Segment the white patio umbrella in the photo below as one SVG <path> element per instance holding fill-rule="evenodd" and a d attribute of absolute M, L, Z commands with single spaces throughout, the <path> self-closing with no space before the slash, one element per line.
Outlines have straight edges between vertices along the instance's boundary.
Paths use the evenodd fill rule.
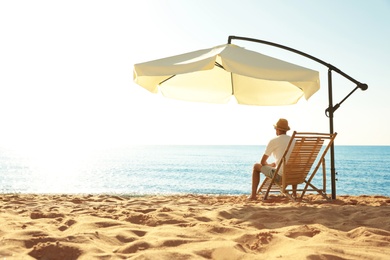
<path fill-rule="evenodd" d="M 271 106 L 295 104 L 303 95 L 307 100 L 320 88 L 319 79 L 319 72 L 271 57 L 231 44 L 225 44 L 208 49 L 205 49 L 134 65 L 133 76 L 136 83 L 153 93 L 161 92 L 166 97 L 190 101 L 218 103 L 227 103 L 233 94 L 239 104 Z"/>

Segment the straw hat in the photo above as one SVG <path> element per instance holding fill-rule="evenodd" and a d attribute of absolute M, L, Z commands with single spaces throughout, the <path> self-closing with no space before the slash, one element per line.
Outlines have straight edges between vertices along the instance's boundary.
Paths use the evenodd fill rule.
<path fill-rule="evenodd" d="M 288 125 L 288 121 L 286 119 L 280 118 L 282 119 L 279 119 L 277 123 L 274 126 L 275 129 L 277 129 L 281 130 L 286 131 L 290 130 L 290 127 Z"/>

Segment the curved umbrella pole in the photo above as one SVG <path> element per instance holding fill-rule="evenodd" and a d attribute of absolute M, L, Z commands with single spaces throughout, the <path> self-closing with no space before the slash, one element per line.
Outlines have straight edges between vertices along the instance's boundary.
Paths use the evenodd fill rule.
<path fill-rule="evenodd" d="M 325 112 L 326 116 L 329 118 L 330 132 L 332 135 L 334 133 L 334 129 L 333 120 L 334 113 L 346 99 L 350 96 L 359 88 L 363 91 L 368 90 L 368 85 L 360 82 L 356 80 L 331 64 L 327 63 L 322 60 L 303 52 L 286 46 L 271 42 L 257 39 L 237 36 L 228 36 L 228 43 L 230 45 L 232 40 L 243 40 L 248 41 L 255 42 L 268 45 L 287 50 L 308 58 L 328 67 L 328 95 L 329 105 Z M 357 85 L 342 101 L 333 106 L 332 80 L 332 71 L 334 71 Z M 331 179 L 332 195 L 332 199 L 336 199 L 336 177 L 337 173 L 335 169 L 334 143 L 330 147 L 331 165 Z"/>

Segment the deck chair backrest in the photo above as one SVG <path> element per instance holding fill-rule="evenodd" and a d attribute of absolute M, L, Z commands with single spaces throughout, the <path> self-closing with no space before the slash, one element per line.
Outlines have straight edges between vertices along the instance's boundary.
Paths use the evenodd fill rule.
<path fill-rule="evenodd" d="M 285 182 L 285 185 L 300 184 L 304 182 L 310 170 L 315 162 L 324 142 L 323 138 L 316 136 L 306 135 L 302 135 L 295 133 L 292 137 L 295 141 L 294 147 L 290 154 L 289 158 L 284 169 L 285 173 L 283 176 L 283 182 Z"/>

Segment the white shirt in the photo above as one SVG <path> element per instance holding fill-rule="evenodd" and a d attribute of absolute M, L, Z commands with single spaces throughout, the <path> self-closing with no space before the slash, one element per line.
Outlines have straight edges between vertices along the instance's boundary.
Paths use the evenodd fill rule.
<path fill-rule="evenodd" d="M 275 160 L 276 165 L 278 165 L 290 141 L 291 137 L 291 136 L 283 134 L 282 134 L 270 140 L 268 144 L 264 153 L 265 155 L 274 157 L 276 161 Z M 280 175 L 282 175 L 283 169 L 280 169 L 279 174 Z M 290 155 L 287 155 L 287 160 L 289 156 Z M 290 151 L 291 153 L 291 148 Z"/>

